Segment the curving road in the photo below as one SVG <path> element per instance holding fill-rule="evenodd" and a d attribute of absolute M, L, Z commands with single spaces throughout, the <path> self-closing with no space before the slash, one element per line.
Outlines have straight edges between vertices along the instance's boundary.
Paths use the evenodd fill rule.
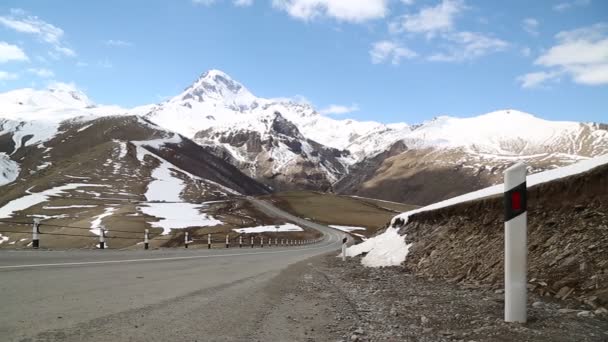
<path fill-rule="evenodd" d="M 339 249 L 344 233 L 291 215 L 266 202 L 248 198 L 256 207 L 272 216 L 285 218 L 297 224 L 319 230 L 324 234 L 323 241 L 313 245 L 284 248 L 280 247 L 247 249 L 175 249 L 124 251 L 117 250 L 19 251 L 0 251 L 0 341 L 248 341 L 258 327 L 261 313 L 269 311 L 276 303 L 276 293 L 280 292 L 282 284 L 273 282 L 276 276 L 290 265 L 314 256 Z"/>

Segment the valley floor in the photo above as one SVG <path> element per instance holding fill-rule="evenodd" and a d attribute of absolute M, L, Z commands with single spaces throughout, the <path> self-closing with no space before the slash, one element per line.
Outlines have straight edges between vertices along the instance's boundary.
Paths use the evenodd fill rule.
<path fill-rule="evenodd" d="M 402 267 L 384 268 L 362 268 L 357 257 L 343 262 L 333 253 L 302 262 L 287 269 L 277 279 L 298 273 L 297 285 L 283 295 L 279 305 L 265 317 L 257 335 L 257 341 L 475 341 L 608 341 L 608 317 L 606 313 L 596 315 L 579 306 L 575 301 L 555 301 L 543 299 L 532 293 L 529 299 L 528 324 L 508 324 L 503 322 L 503 293 L 487 287 L 451 284 L 444 281 L 424 279 L 408 273 Z"/>

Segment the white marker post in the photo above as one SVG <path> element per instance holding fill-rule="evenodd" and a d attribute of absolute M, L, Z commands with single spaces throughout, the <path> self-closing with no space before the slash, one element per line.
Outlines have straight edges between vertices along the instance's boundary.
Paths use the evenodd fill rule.
<path fill-rule="evenodd" d="M 254 248 L 254 238 L 252 235 L 250 240 L 251 248 Z"/>
<path fill-rule="evenodd" d="M 145 250 L 149 249 L 149 230 L 147 229 L 145 229 L 144 238 L 144 248 Z"/>
<path fill-rule="evenodd" d="M 241 236 L 239 236 L 239 248 L 242 248 L 243 242 L 243 237 Z"/>
<path fill-rule="evenodd" d="M 184 242 L 185 244 L 185 248 L 188 248 L 189 240 L 189 236 L 188 238 L 189 233 L 187 232 L 185 232 Z"/>
<path fill-rule="evenodd" d="M 100 232 L 99 239 L 99 249 L 105 249 L 105 229 L 101 228 L 99 228 Z"/>
<path fill-rule="evenodd" d="M 262 245 L 260 245 L 262 249 L 264 246 L 264 239 L 262 235 L 260 238 L 260 243 Z"/>
<path fill-rule="evenodd" d="M 342 260 L 343 262 L 346 261 L 346 256 L 347 242 L 348 240 L 345 236 L 342 241 L 342 245 L 341 254 Z"/>
<path fill-rule="evenodd" d="M 211 235 L 209 232 L 208 237 L 208 249 L 211 249 L 211 245 L 212 241 L 211 239 Z"/>
<path fill-rule="evenodd" d="M 37 249 L 39 248 L 39 233 L 40 219 L 35 217 L 32 232 L 32 248 Z"/>
<path fill-rule="evenodd" d="M 226 248 L 229 248 L 229 235 L 226 235 L 226 240 L 225 245 L 226 243 Z"/>
<path fill-rule="evenodd" d="M 526 164 L 518 163 L 505 171 L 504 191 L 505 211 L 505 259 L 504 263 L 505 277 L 505 321 L 525 323 L 527 319 L 527 197 L 526 174 Z"/>
<path fill-rule="evenodd" d="M 278 239 L 279 238 L 275 238 L 275 246 L 279 247 L 277 246 L 279 246 Z"/>

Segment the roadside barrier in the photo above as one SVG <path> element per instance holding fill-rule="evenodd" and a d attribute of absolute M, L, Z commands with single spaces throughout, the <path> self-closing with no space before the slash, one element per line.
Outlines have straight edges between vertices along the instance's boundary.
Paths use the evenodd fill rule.
<path fill-rule="evenodd" d="M 172 242 L 171 246 L 181 245 L 180 241 L 179 230 L 175 230 L 173 235 L 163 235 L 158 229 L 152 233 L 148 228 L 138 231 L 119 229 L 108 229 L 104 227 L 85 227 L 46 223 L 41 222 L 40 218 L 35 218 L 32 223 L 0 219 L 0 233 L 31 234 L 32 242 L 26 246 L 35 249 L 43 248 L 44 242 L 44 236 L 62 236 L 76 238 L 92 238 L 97 240 L 95 247 L 99 249 L 108 249 L 108 241 L 115 246 L 111 241 L 116 240 L 127 240 L 138 241 L 137 245 L 142 245 L 145 250 L 150 249 L 150 245 L 155 242 Z M 244 247 L 246 235 L 250 235 L 249 242 L 251 248 L 255 248 L 256 235 L 259 239 L 259 247 L 263 248 L 267 241 L 267 247 L 284 247 L 305 245 L 322 241 L 322 239 L 304 240 L 289 239 L 267 236 L 275 234 L 269 232 L 266 236 L 260 233 L 248 234 L 241 234 L 237 236 L 225 235 L 218 233 L 208 233 L 206 240 L 208 249 L 213 248 L 213 242 L 218 242 L 224 240 L 225 248 L 238 245 L 239 249 Z M 184 248 L 189 248 L 191 244 L 205 240 L 195 238 L 191 232 L 183 231 L 183 242 Z M 22 230 L 18 226 L 30 226 L 32 231 Z M 12 230 L 2 229 L 2 225 L 10 225 Z M 88 232 L 80 234 L 71 230 Z M 122 244 L 123 248 L 131 245 Z M 54 231 L 47 230 L 52 227 Z"/>

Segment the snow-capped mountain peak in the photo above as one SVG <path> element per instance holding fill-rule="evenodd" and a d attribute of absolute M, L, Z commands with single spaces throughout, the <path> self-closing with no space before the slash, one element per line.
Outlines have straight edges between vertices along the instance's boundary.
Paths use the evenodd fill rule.
<path fill-rule="evenodd" d="M 227 74 L 219 70 L 212 69 L 202 74 L 191 86 L 187 88 L 180 94 L 169 101 L 175 103 L 180 103 L 186 106 L 192 106 L 193 102 L 208 102 L 216 104 L 220 104 L 229 109 L 239 111 L 251 110 L 259 105 L 255 96 L 240 83 L 234 80 Z"/>

